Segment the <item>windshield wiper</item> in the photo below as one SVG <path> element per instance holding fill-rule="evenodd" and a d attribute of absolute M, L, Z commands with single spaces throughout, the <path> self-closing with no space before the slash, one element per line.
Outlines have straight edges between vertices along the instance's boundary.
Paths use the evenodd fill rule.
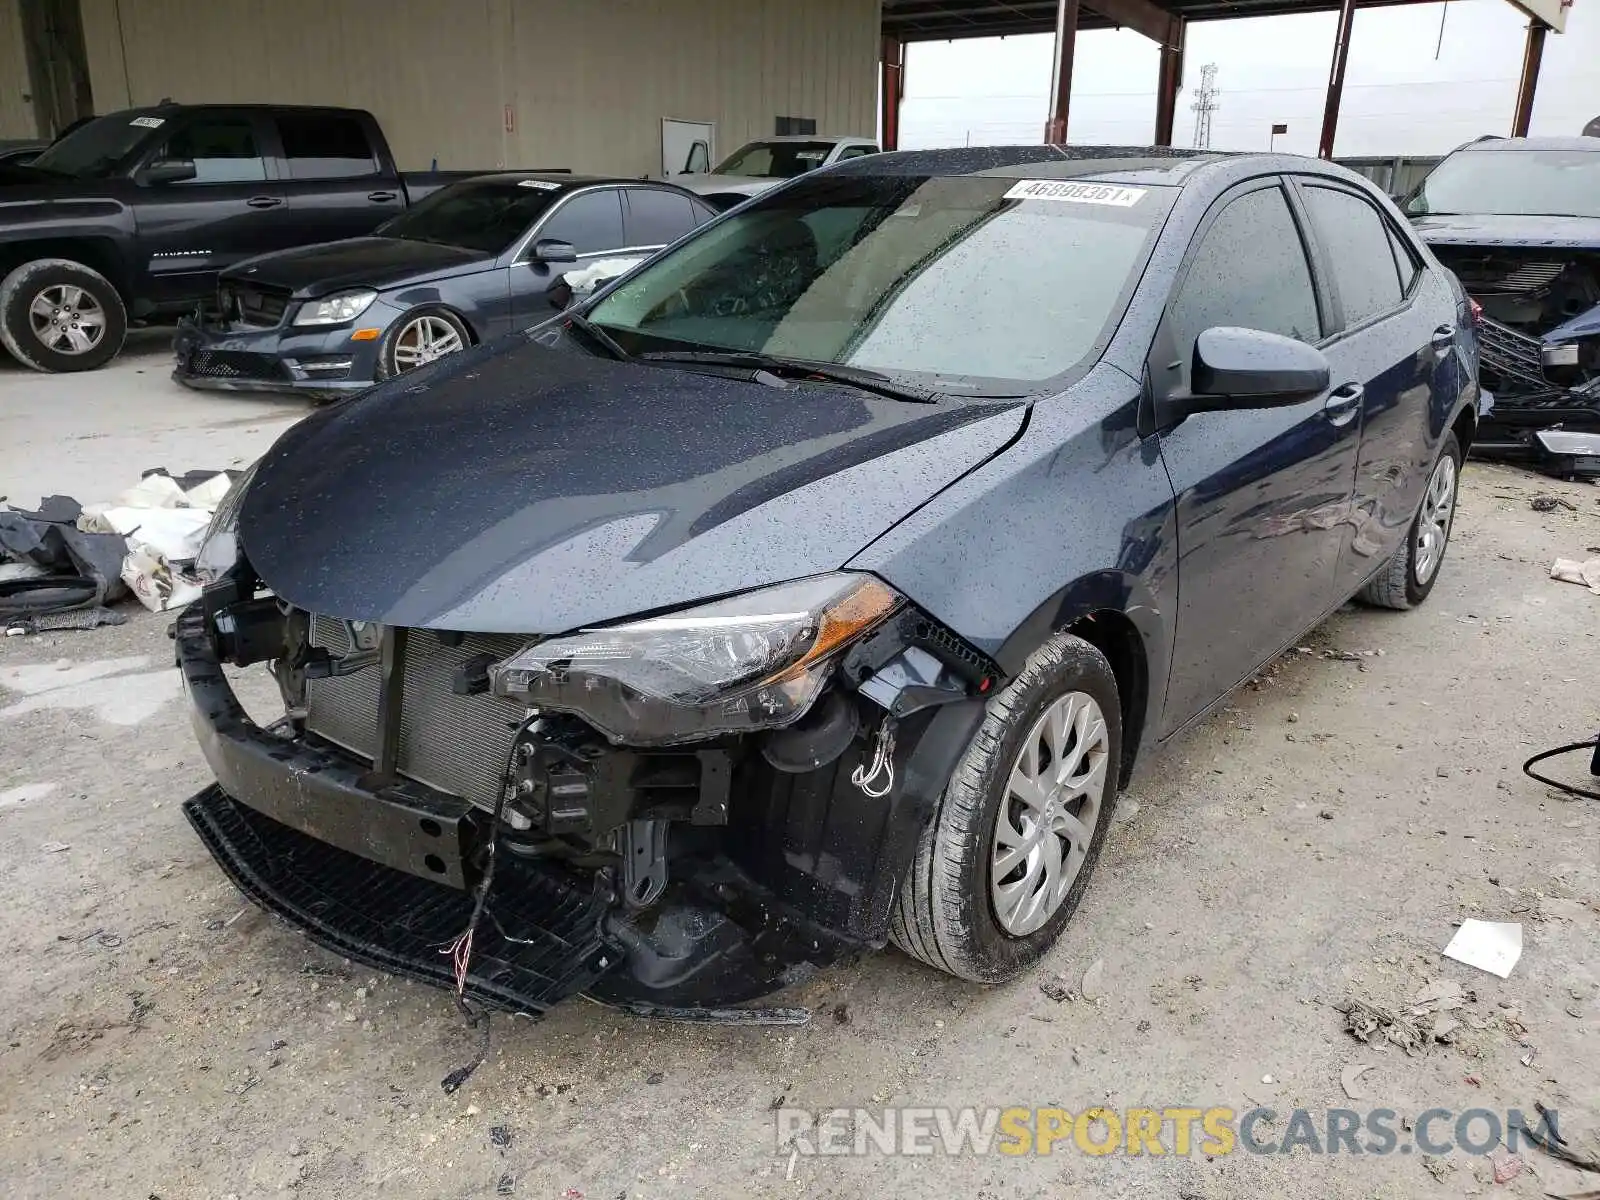
<path fill-rule="evenodd" d="M 815 379 L 842 384 L 891 399 L 917 403 L 937 403 L 940 393 L 896 383 L 880 372 L 837 364 L 784 358 L 746 352 L 694 351 L 660 351 L 639 355 L 641 361 L 690 365 L 701 364 L 766 371 L 776 376 L 794 379 Z"/>
<path fill-rule="evenodd" d="M 579 330 L 617 361 L 629 361 L 633 358 L 611 335 L 576 311 L 569 310 L 561 317 L 567 324 Z"/>

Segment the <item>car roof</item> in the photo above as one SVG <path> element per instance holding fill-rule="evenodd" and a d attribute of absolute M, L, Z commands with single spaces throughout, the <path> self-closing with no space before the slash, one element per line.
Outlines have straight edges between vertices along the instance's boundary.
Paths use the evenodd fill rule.
<path fill-rule="evenodd" d="M 1281 153 L 1238 153 L 1156 146 L 1066 146 L 1033 144 L 896 152 L 849 160 L 826 169 L 829 175 L 890 174 L 1058 179 L 1084 178 L 1108 183 L 1182 186 L 1203 173 L 1225 184 L 1264 173 L 1320 174 L 1348 182 L 1361 179 L 1355 173 L 1325 160 Z"/>
<path fill-rule="evenodd" d="M 608 185 L 642 187 L 670 190 L 686 195 L 694 194 L 669 182 L 628 177 L 593 175 L 548 171 L 501 171 L 476 174 L 455 182 L 491 181 L 511 184 L 527 181 L 546 182 L 557 185 L 564 192 L 590 187 Z"/>
<path fill-rule="evenodd" d="M 1541 137 L 1507 138 L 1487 137 L 1462 147 L 1457 152 L 1513 152 L 1551 150 L 1561 151 L 1600 152 L 1600 138 L 1589 136 L 1547 136 Z"/>
<path fill-rule="evenodd" d="M 837 142 L 849 142 L 856 141 L 877 144 L 874 138 L 862 135 L 793 134 L 795 135 L 776 135 L 751 138 L 743 144 L 778 143 Z"/>

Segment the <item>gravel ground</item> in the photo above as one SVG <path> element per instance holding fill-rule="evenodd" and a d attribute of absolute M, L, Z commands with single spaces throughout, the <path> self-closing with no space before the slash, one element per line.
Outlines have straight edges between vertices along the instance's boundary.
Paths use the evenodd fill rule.
<path fill-rule="evenodd" d="M 774 1106 L 1014 1105 L 1275 1108 L 1495 1109 L 1554 1107 L 1571 1142 L 1600 1150 L 1600 804 L 1568 799 L 1521 776 L 1517 764 L 1536 749 L 1594 734 L 1600 597 L 1546 577 L 1550 560 L 1600 545 L 1600 490 L 1480 465 L 1468 467 L 1452 550 L 1431 601 L 1414 614 L 1344 610 L 1185 739 L 1154 754 L 1126 798 L 1083 907 L 1041 972 L 989 990 L 937 975 L 891 950 L 822 974 L 782 998 L 817 1014 L 805 1029 L 723 1029 L 640 1021 L 574 1000 L 540 1023 L 496 1019 L 488 1063 L 453 1097 L 439 1080 L 472 1057 L 476 1040 L 443 993 L 376 975 L 323 952 L 245 902 L 209 860 L 178 809 L 209 778 L 190 733 L 162 617 L 138 613 L 125 627 L 0 642 L 0 909 L 15 968 L 0 977 L 0 1192 L 7 1196 L 246 1197 L 286 1191 L 336 1198 L 385 1187 L 389 1195 L 439 1197 L 963 1196 L 1339 1197 L 1544 1196 L 1600 1183 L 1531 1149 L 1519 1174 L 1497 1185 L 1484 1155 L 1158 1155 L 1087 1157 L 1063 1142 L 1052 1155 L 810 1158 L 776 1143 Z M 1355 1042 L 1335 1005 L 1355 996 L 1393 1007 L 1440 979 L 1472 992 L 1456 1042 L 1416 1057 Z M 1439 957 L 1455 923 L 1468 916 L 1523 923 L 1523 958 L 1506 981 Z M 254 452 L 272 424 L 231 425 L 230 399 L 195 406 L 201 428 L 238 430 L 237 441 L 174 442 L 170 451 Z M 0 479 L 41 476 L 37 453 L 8 437 L 0 451 Z M 148 369 L 137 383 L 168 416 L 195 402 Z M 41 404 L 37 379 L 0 370 L 0 397 Z M 132 429 L 115 485 L 151 464 Z M 1535 514 L 1527 499 L 1540 491 L 1566 495 L 1578 509 Z M 253 676 L 240 685 L 253 709 L 271 711 L 270 692 Z M 1362 1101 L 1347 1100 L 1340 1072 L 1363 1063 Z M 293 407 L 253 401 L 249 416 L 287 421 Z M 1081 998 L 1083 974 L 1098 960 L 1096 999 Z"/>

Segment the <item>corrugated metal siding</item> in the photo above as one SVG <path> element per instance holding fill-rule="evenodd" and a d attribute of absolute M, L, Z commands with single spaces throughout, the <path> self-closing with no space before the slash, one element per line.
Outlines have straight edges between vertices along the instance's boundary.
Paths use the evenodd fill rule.
<path fill-rule="evenodd" d="M 172 97 L 185 102 L 258 101 L 342 104 L 370 108 L 382 122 L 403 168 L 544 166 L 639 175 L 660 171 L 660 118 L 714 121 L 719 156 L 753 137 L 771 135 L 776 115 L 815 117 L 820 133 L 874 132 L 880 0 L 467 0 L 447 5 L 428 0 L 215 0 L 81 0 L 97 111 Z"/>
<path fill-rule="evenodd" d="M 23 40 L 19 0 L 0 0 L 0 138 L 13 139 L 33 138 L 38 136 L 35 112 L 29 99 L 29 76 Z"/>

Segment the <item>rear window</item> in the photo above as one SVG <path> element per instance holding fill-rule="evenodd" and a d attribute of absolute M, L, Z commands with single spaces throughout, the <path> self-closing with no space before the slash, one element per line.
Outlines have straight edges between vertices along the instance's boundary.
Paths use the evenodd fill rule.
<path fill-rule="evenodd" d="M 1010 177 L 821 176 L 760 198 L 647 265 L 589 312 L 590 319 L 639 347 L 750 351 L 788 358 L 866 367 L 966 394 L 1014 395 L 1068 371 L 1086 358 L 1122 308 L 1152 233 L 1171 202 L 1168 187 L 1126 188 L 1075 180 L 1024 181 Z"/>
<path fill-rule="evenodd" d="M 378 173 L 378 165 L 362 124 L 355 117 L 335 115 L 281 114 L 275 118 L 290 176 L 294 179 L 326 179 L 370 176 Z"/>

